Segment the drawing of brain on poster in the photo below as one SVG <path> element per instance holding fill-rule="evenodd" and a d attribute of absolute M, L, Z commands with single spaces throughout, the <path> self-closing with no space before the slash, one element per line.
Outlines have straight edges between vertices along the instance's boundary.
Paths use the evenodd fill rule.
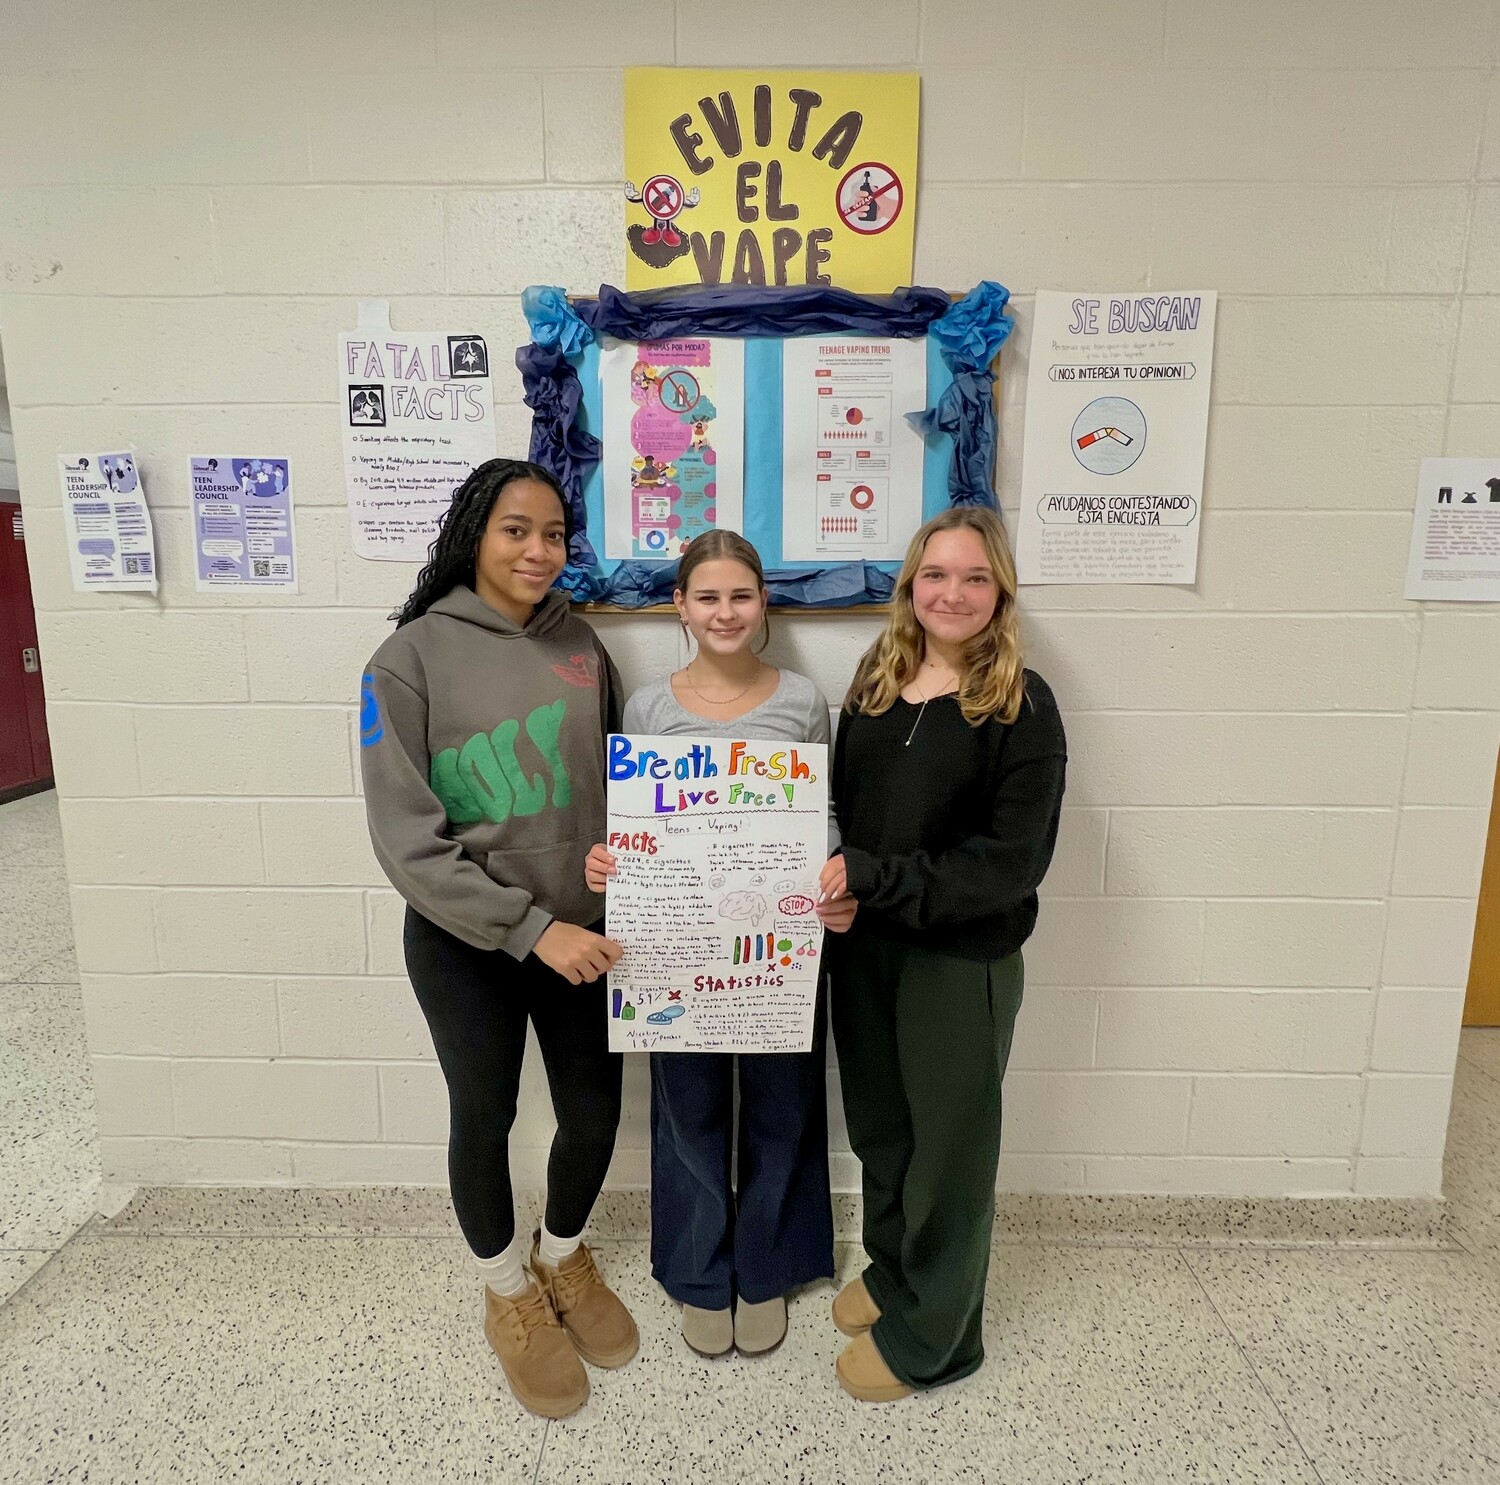
<path fill-rule="evenodd" d="M 600 360 L 605 402 L 606 553 L 609 557 L 630 560 L 676 560 L 691 539 L 720 525 L 739 530 L 742 510 L 743 420 L 743 343 L 709 338 L 682 338 L 664 341 L 607 345 Z"/>

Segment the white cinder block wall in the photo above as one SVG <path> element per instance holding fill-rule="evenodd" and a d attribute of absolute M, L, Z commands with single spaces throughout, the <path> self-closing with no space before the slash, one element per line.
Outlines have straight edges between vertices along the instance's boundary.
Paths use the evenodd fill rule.
<path fill-rule="evenodd" d="M 79 1 L 8 9 L 0 66 L 0 312 L 41 628 L 107 1172 L 121 1181 L 441 1181 L 446 1107 L 424 1028 L 401 974 L 399 911 L 363 839 L 352 706 L 358 673 L 414 572 L 355 560 L 345 535 L 333 350 L 361 295 L 389 296 L 397 327 L 478 327 L 502 364 L 525 335 L 517 295 L 534 280 L 586 291 L 623 278 L 620 67 L 635 64 L 915 66 L 924 76 L 917 282 L 962 289 L 992 275 L 1014 290 L 1021 329 L 1004 362 L 1002 493 L 1017 500 L 1030 297 L 1036 288 L 1216 287 L 1222 295 L 1199 584 L 1180 588 L 1030 589 L 1029 652 L 1064 702 L 1073 775 L 1007 1088 L 1006 1185 L 1047 1191 L 1435 1194 L 1500 721 L 1500 612 L 1408 605 L 1400 594 L 1417 460 L 1425 454 L 1500 454 L 1500 9 L 1492 1 L 1120 0 L 1103 8 L 1049 0 L 719 4 L 567 0 L 536 7 L 465 0 L 276 1 L 244 6 Z M 185 458 L 224 449 L 291 456 L 304 591 L 294 598 L 194 594 Z M 136 445 L 160 532 L 163 597 L 73 595 L 66 575 L 55 454 Z M 838 694 L 875 621 L 829 616 L 782 620 L 777 653 Z M 598 625 L 632 684 L 676 661 L 674 625 L 646 615 Z M 633 1065 L 616 1180 L 644 1179 L 645 1082 Z M 535 1065 L 516 1153 L 533 1178 L 550 1129 Z M 524 449 L 529 419 L 514 375 L 499 378 L 501 449 Z"/>

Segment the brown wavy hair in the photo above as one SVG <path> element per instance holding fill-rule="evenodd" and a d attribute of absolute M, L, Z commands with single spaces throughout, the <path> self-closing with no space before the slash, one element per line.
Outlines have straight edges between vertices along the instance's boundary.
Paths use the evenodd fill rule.
<path fill-rule="evenodd" d="M 700 534 L 688 543 L 679 561 L 673 592 L 686 595 L 692 573 L 704 562 L 714 560 L 731 560 L 741 563 L 753 573 L 766 606 L 763 611 L 762 627 L 757 643 L 752 643 L 752 653 L 760 654 L 770 642 L 769 606 L 765 599 L 766 587 L 762 561 L 754 545 L 741 534 L 722 528 L 714 528 Z"/>
<path fill-rule="evenodd" d="M 999 592 L 995 613 L 985 628 L 965 645 L 958 696 L 964 718 L 974 727 L 994 717 L 1007 724 L 1016 721 L 1024 694 L 1024 670 L 1016 607 L 1017 583 L 1014 562 L 1003 523 L 996 512 L 983 506 L 952 507 L 928 521 L 912 538 L 899 573 L 885 629 L 861 659 L 845 701 L 847 708 L 870 715 L 880 715 L 890 709 L 916 674 L 925 653 L 925 635 L 914 611 L 913 588 L 929 540 L 940 532 L 967 529 L 981 537 Z"/>

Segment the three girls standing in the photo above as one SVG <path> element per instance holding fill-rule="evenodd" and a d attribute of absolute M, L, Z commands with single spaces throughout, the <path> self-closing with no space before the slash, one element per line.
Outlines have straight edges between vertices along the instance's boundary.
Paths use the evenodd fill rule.
<path fill-rule="evenodd" d="M 612 861 L 603 847 L 605 734 L 747 732 L 794 742 L 828 740 L 827 704 L 805 678 L 764 665 L 755 649 L 768 599 L 755 549 L 729 532 L 698 537 L 682 560 L 674 602 L 699 647 L 690 665 L 635 695 L 619 728 L 617 675 L 597 639 L 551 587 L 566 559 L 570 512 L 553 478 L 537 466 L 495 459 L 458 490 L 429 564 L 366 675 L 362 721 L 365 789 L 376 856 L 408 903 L 406 961 L 450 1091 L 450 1175 L 456 1212 L 486 1282 L 486 1333 L 518 1398 L 532 1410 L 559 1417 L 581 1405 L 589 1388 L 580 1360 L 622 1366 L 638 1348 L 636 1327 L 579 1238 L 607 1170 L 620 1114 L 621 1058 L 609 1052 L 599 981 L 621 952 L 602 932 L 602 897 Z M 833 794 L 843 841 L 822 872 L 834 1022 L 851 1143 L 864 1168 L 866 1271 L 834 1301 L 834 1323 L 856 1339 L 838 1360 L 839 1382 L 856 1397 L 886 1401 L 969 1374 L 982 1360 L 980 1331 L 999 1146 L 1000 1088 L 1022 990 L 1020 948 L 1036 920 L 1036 891 L 1054 846 L 1066 762 L 1062 727 L 1045 681 L 1022 667 L 1016 628 L 1014 570 L 998 516 L 969 509 L 936 517 L 912 540 L 886 630 L 860 663 L 835 747 Z M 683 1337 L 703 1354 L 767 1352 L 785 1336 L 787 1291 L 833 1273 L 820 1009 L 812 1052 L 792 1055 L 660 1054 L 652 1057 L 652 1262 L 654 1275 L 683 1306 Z M 507 1155 L 528 1018 L 537 1031 L 559 1127 L 549 1161 L 546 1218 L 526 1257 L 516 1236 Z M 732 1192 L 735 1065 L 739 1064 L 738 1189 Z"/>

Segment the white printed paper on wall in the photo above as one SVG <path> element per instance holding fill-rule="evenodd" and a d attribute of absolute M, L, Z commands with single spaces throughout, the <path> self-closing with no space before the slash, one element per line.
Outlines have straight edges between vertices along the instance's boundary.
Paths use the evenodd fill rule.
<path fill-rule="evenodd" d="M 604 427 L 605 557 L 623 560 L 676 560 L 692 538 L 715 527 L 742 531 L 744 438 L 743 340 L 700 337 L 683 337 L 655 342 L 605 342 L 600 359 Z"/>
<path fill-rule="evenodd" d="M 827 856 L 828 746 L 747 739 L 617 736 L 609 738 L 607 843 L 619 865 L 607 893 L 607 932 L 625 951 L 609 978 L 609 1035 L 611 1050 L 785 1052 L 810 1049 L 824 931 L 815 911 L 819 874 Z"/>
<path fill-rule="evenodd" d="M 926 339 L 870 339 L 853 335 L 795 337 L 783 344 L 783 557 L 793 562 L 901 560 L 909 539 L 922 523 L 924 441 L 905 418 L 926 408 Z"/>
<path fill-rule="evenodd" d="M 1036 296 L 1028 381 L 1017 561 L 1019 581 L 1037 584 L 1188 584 L 1195 581 L 1216 309 L 1215 292 L 1091 295 L 1042 290 Z"/>
<path fill-rule="evenodd" d="M 391 331 L 386 301 L 363 301 L 360 307 L 360 329 L 339 335 L 339 372 L 346 486 L 354 552 L 370 560 L 424 561 L 455 489 L 477 465 L 496 455 L 496 432 L 488 346 L 483 336 L 470 332 Z"/>
<path fill-rule="evenodd" d="M 1500 455 L 1490 459 L 1424 459 L 1421 465 L 1404 594 L 1407 599 L 1500 602 Z"/>
<path fill-rule="evenodd" d="M 217 455 L 189 458 L 189 478 L 192 491 L 197 592 L 240 587 L 269 588 L 298 591 L 292 500 L 291 464 L 288 459 Z"/>
<path fill-rule="evenodd" d="M 110 453 L 59 457 L 63 511 L 74 591 L 158 591 L 158 582 L 153 528 L 133 448 Z"/>

